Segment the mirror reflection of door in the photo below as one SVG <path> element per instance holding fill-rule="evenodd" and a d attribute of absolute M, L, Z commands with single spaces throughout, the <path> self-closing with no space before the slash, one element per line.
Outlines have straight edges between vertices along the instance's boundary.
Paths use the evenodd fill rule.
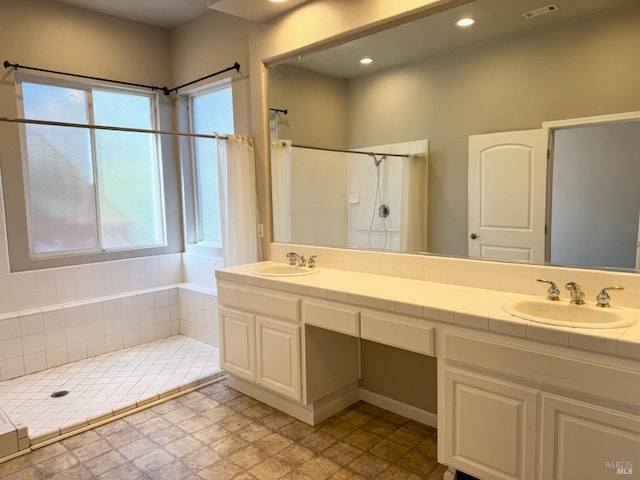
<path fill-rule="evenodd" d="M 469 255 L 473 257 L 509 261 L 527 261 L 539 263 L 545 261 L 545 211 L 547 136 L 543 129 L 506 132 L 469 136 L 468 188 L 468 235 Z"/>
<path fill-rule="evenodd" d="M 602 266 L 633 269 L 638 268 L 638 256 L 640 197 L 640 121 L 625 121 L 554 129 L 553 168 L 551 203 L 551 227 L 550 258 L 552 263 L 565 265 Z"/>

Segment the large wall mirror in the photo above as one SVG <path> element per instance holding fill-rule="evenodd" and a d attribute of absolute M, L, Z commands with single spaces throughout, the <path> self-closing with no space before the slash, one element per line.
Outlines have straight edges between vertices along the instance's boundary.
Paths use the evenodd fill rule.
<path fill-rule="evenodd" d="M 332 48 L 293 59 L 269 68 L 269 103 L 271 114 L 274 241 L 324 246 L 416 252 L 608 268 L 637 269 L 640 193 L 640 120 L 629 114 L 624 122 L 614 115 L 640 111 L 640 5 L 637 0 L 559 0 L 551 4 L 536 0 L 479 0 Z M 580 126 L 564 125 L 543 139 L 544 169 L 534 174 L 544 184 L 535 197 L 537 204 L 518 203 L 516 196 L 533 185 L 519 173 L 533 174 L 531 146 L 517 139 L 511 142 L 514 153 L 480 147 L 480 156 L 493 152 L 479 169 L 480 187 L 473 185 L 472 159 L 475 139 L 515 132 L 543 132 L 547 122 L 609 115 L 618 120 Z M 533 256 L 522 249 L 498 250 L 495 257 L 481 253 L 492 249 L 475 249 L 469 235 L 485 238 L 484 232 L 476 232 L 470 224 L 476 204 L 491 205 L 496 215 L 480 212 L 486 228 L 512 218 L 524 231 L 533 226 L 533 209 L 543 212 L 537 229 L 544 247 Z M 476 23 L 463 29 L 454 23 L 463 17 L 475 18 Z M 369 64 L 358 63 L 365 56 L 374 60 Z M 546 162 L 547 143 L 552 150 Z M 488 197 L 477 197 L 478 188 Z"/>

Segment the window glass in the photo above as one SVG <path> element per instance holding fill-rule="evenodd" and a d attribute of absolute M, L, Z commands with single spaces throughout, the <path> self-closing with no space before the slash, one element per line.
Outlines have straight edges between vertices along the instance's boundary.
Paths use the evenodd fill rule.
<path fill-rule="evenodd" d="M 161 240 L 163 227 L 159 190 L 160 182 L 158 171 L 155 136 L 151 134 L 104 130 L 96 130 L 96 160 L 99 180 L 98 185 L 103 247 L 110 249 L 159 244 Z M 151 114 L 151 99 L 146 96 L 116 93 L 107 91 L 94 91 L 93 95 L 95 123 L 99 125 L 115 125 L 133 128 L 153 129 Z"/>
<path fill-rule="evenodd" d="M 57 126 L 28 125 L 24 128 L 26 149 L 25 162 L 29 237 L 32 255 L 127 249 L 163 245 L 165 236 L 160 164 L 157 142 L 155 134 Z M 25 118 L 64 122 L 148 129 L 155 128 L 153 96 L 139 93 L 33 83 L 24 81 L 22 85 L 22 101 Z"/>
<path fill-rule="evenodd" d="M 94 194 L 94 173 L 91 155 L 90 133 L 88 129 L 41 125 L 25 125 L 28 166 L 28 180 L 27 203 L 29 211 L 30 239 L 34 254 L 62 250 L 98 248 L 98 232 Z M 69 88 L 23 83 L 24 110 L 26 118 L 82 123 L 88 123 L 87 99 L 84 91 Z"/>
<path fill-rule="evenodd" d="M 197 228 L 199 241 L 222 247 L 219 201 L 217 156 L 215 139 L 195 138 L 194 143 L 196 182 Z M 199 95 L 193 95 L 191 99 L 192 127 L 194 133 L 207 134 L 211 135 L 215 133 L 226 134 L 234 132 L 232 94 L 231 86 Z"/>

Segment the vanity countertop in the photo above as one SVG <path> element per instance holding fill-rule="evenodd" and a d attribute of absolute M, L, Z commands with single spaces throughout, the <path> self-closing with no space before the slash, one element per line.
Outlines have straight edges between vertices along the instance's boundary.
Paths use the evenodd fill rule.
<path fill-rule="evenodd" d="M 385 311 L 463 327 L 575 349 L 636 360 L 640 360 L 640 310 L 624 308 L 636 316 L 638 323 L 628 327 L 609 329 L 591 329 L 556 326 L 520 319 L 503 311 L 502 304 L 516 299 L 539 298 L 534 296 L 389 276 L 319 267 L 313 275 L 278 277 L 259 276 L 254 272 L 259 265 L 273 264 L 277 262 L 263 262 L 225 268 L 216 271 L 216 278 L 220 281 L 227 281 L 350 304 L 360 307 Z"/>

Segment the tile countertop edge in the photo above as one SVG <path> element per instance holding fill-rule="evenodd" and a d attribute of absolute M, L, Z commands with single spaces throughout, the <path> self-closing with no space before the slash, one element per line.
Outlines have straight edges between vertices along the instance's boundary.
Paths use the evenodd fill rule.
<path fill-rule="evenodd" d="M 388 276 L 319 267 L 317 272 L 311 275 L 279 277 L 260 276 L 254 273 L 259 265 L 279 263 L 268 261 L 223 268 L 215 272 L 218 281 L 228 281 L 280 291 L 338 301 L 358 306 L 418 317 L 418 315 L 404 312 L 422 312 L 422 318 L 438 323 L 453 324 L 466 328 L 487 331 L 497 334 L 525 339 L 538 342 L 566 346 L 567 348 L 636 360 L 640 360 L 640 310 L 624 308 L 634 314 L 638 320 L 634 326 L 605 330 L 555 326 L 519 319 L 504 312 L 501 305 L 511 300 L 525 298 L 541 298 L 537 296 Z"/>

